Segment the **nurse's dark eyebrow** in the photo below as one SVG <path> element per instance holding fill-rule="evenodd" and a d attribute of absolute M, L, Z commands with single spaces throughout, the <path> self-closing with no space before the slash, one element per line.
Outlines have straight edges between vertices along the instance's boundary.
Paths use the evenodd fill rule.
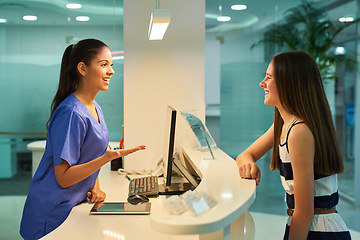
<path fill-rule="evenodd" d="M 104 61 L 110 64 L 111 65 L 113 65 L 113 62 L 110 63 L 109 60 L 103 59 L 105 60 L 101 60 L 97 62 L 100 63 Z"/>

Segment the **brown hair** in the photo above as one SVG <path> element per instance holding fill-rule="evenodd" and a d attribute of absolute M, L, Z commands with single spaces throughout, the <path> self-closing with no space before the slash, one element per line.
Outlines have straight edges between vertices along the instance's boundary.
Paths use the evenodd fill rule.
<path fill-rule="evenodd" d="M 329 105 L 325 93 L 320 73 L 317 65 L 313 58 L 307 53 L 300 51 L 293 51 L 279 54 L 275 56 L 272 60 L 274 67 L 274 76 L 280 101 L 283 107 L 292 114 L 304 120 L 314 137 L 315 145 L 314 168 L 316 173 L 320 174 L 329 175 L 342 172 L 344 169 L 341 152 L 338 139 L 333 122 Z M 283 124 L 283 121 L 277 108 L 275 106 L 274 123 L 274 138 L 273 153 L 270 168 L 272 170 L 280 168 L 279 155 L 279 151 L 280 137 Z"/>
<path fill-rule="evenodd" d="M 95 39 L 85 39 L 80 41 L 76 44 L 72 44 L 67 47 L 64 52 L 62 59 L 58 89 L 52 102 L 51 107 L 51 114 L 46 126 L 48 125 L 53 114 L 55 110 L 65 98 L 75 91 L 78 85 L 80 79 L 78 71 L 77 66 L 79 62 L 83 62 L 87 65 L 90 64 L 91 60 L 96 56 L 103 47 L 108 47 L 106 44 L 99 40 Z"/>

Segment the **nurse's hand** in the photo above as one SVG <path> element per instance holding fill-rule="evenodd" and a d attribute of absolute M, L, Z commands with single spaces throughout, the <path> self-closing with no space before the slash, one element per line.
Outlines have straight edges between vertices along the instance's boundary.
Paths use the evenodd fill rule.
<path fill-rule="evenodd" d="M 89 192 L 87 192 L 87 197 L 89 198 L 91 202 L 95 203 L 104 201 L 106 197 L 106 193 L 104 192 L 99 188 L 94 187 L 94 189 Z"/>
<path fill-rule="evenodd" d="M 140 150 L 145 150 L 146 147 L 143 145 L 141 145 L 136 147 L 125 149 L 116 149 L 114 150 L 110 149 L 106 151 L 105 155 L 108 156 L 110 160 L 116 159 L 117 158 L 126 156 L 132 153 L 136 152 Z"/>
<path fill-rule="evenodd" d="M 121 156 L 122 157 L 130 154 L 140 150 L 145 150 L 146 147 L 143 145 L 138 146 L 133 148 L 125 149 L 119 149 L 118 151 L 120 152 Z"/>

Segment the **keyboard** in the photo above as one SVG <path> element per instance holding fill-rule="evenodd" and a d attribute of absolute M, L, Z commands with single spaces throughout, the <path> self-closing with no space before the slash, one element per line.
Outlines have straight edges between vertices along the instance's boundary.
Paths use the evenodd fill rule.
<path fill-rule="evenodd" d="M 135 195 L 136 194 L 148 196 L 152 196 L 157 195 L 159 194 L 158 183 L 158 177 L 156 176 L 144 176 L 146 177 L 135 178 L 131 180 L 130 179 L 129 188 L 129 196 Z"/>

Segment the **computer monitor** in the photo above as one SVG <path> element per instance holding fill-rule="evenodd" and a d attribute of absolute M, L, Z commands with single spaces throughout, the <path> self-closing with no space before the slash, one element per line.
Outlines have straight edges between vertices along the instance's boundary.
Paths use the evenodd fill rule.
<path fill-rule="evenodd" d="M 164 171 L 165 182 L 166 186 L 170 186 L 171 184 L 172 169 L 173 157 L 175 145 L 175 135 L 176 125 L 177 111 L 170 106 L 168 106 L 167 111 L 166 118 L 166 122 L 165 127 L 166 125 L 165 138 L 164 153 L 163 157 Z"/>
<path fill-rule="evenodd" d="M 178 169 L 181 168 L 180 172 L 184 175 L 181 171 L 185 171 L 184 170 L 177 161 L 177 165 L 174 165 L 175 143 L 177 112 L 175 109 L 168 105 L 166 114 L 165 135 L 165 142 L 163 156 L 163 164 L 164 172 L 165 184 L 159 184 L 159 194 L 170 195 L 180 194 L 188 190 L 193 189 L 196 187 L 188 182 L 174 182 L 173 179 L 174 176 L 173 167 Z"/>

